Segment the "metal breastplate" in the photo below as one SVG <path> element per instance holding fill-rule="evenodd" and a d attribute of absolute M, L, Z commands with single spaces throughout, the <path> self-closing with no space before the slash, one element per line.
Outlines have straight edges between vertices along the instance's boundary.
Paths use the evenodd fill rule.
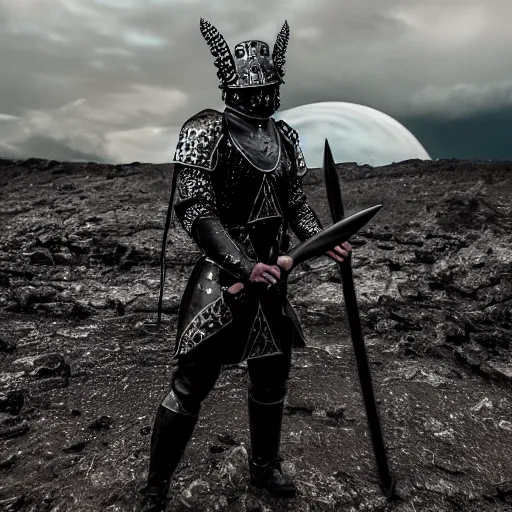
<path fill-rule="evenodd" d="M 249 258 L 255 260 L 262 258 L 267 259 L 270 255 L 273 259 L 277 251 L 287 250 L 290 240 L 287 233 L 288 223 L 286 206 L 287 198 L 287 177 L 292 165 L 289 153 L 283 141 L 280 160 L 275 170 L 267 172 L 262 172 L 246 159 L 235 146 L 230 137 L 226 136 L 219 146 L 219 159 L 217 169 L 212 175 L 217 207 L 221 221 L 226 227 L 230 236 L 244 251 Z M 255 229 L 256 225 L 261 225 L 265 230 Z M 265 219 L 264 224 L 257 222 Z M 279 249 L 274 245 L 278 241 Z"/>
<path fill-rule="evenodd" d="M 236 114 L 229 112 L 224 112 L 228 134 L 233 145 L 242 156 L 256 169 L 263 172 L 269 172 L 275 170 L 280 163 L 282 151 L 281 140 L 273 119 L 263 121 L 261 125 L 256 126 Z"/>

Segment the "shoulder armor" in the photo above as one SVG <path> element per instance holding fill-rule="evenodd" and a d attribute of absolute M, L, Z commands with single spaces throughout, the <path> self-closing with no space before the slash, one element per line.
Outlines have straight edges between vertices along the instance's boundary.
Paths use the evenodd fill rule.
<path fill-rule="evenodd" d="M 210 109 L 205 109 L 188 119 L 184 124 L 179 134 L 179 138 L 174 157 L 172 163 L 177 163 L 192 167 L 212 170 L 216 164 L 216 150 L 222 137 L 222 114 L 216 110 Z"/>
<path fill-rule="evenodd" d="M 295 131 L 292 127 L 282 120 L 280 120 L 275 123 L 287 141 L 294 147 L 296 163 L 297 171 L 297 175 L 301 177 L 305 175 L 307 171 L 307 167 L 299 142 L 299 136 L 296 130 Z"/>

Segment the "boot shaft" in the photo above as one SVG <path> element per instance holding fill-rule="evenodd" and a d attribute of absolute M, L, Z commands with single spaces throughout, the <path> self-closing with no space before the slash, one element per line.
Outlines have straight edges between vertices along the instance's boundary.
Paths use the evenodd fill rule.
<path fill-rule="evenodd" d="M 281 436 L 282 421 L 284 409 L 284 398 L 278 401 L 270 403 L 263 403 L 253 399 L 250 392 L 248 392 L 248 411 L 251 442 L 251 460 L 257 461 L 264 464 L 265 463 L 277 459 L 279 451 Z"/>
<path fill-rule="evenodd" d="M 168 491 L 171 478 L 183 455 L 196 425 L 198 418 L 194 416 L 180 414 L 160 405 L 156 415 L 151 439 L 150 458 L 146 490 L 146 494 L 152 494 L 165 497 Z"/>

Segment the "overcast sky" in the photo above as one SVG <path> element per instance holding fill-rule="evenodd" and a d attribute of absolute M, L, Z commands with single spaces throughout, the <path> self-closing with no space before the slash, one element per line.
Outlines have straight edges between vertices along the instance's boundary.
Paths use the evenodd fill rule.
<path fill-rule="evenodd" d="M 291 32 L 282 97 L 282 109 L 320 101 L 345 101 L 359 103 L 381 110 L 403 122 L 424 145 L 432 157 L 512 158 L 512 146 L 508 139 L 512 117 L 512 67 L 510 56 L 512 45 L 512 0 L 493 0 L 241 0 L 0 0 L 0 157 L 21 158 L 33 156 L 61 160 L 83 159 L 117 163 L 135 160 L 156 162 L 172 160 L 177 131 L 186 118 L 205 108 L 223 109 L 213 60 L 198 28 L 201 15 L 218 28 L 230 45 L 252 37 L 268 41 L 272 45 L 284 19 L 288 20 Z"/>

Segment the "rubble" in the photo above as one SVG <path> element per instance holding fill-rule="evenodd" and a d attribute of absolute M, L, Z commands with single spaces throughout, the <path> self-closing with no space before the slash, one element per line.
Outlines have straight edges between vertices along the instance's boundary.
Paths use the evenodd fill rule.
<path fill-rule="evenodd" d="M 37 510 L 132 511 L 147 470 L 151 426 L 158 403 L 168 391 L 172 369 L 171 358 L 181 294 L 200 251 L 174 220 L 167 247 L 167 274 L 162 325 L 155 327 L 161 241 L 166 213 L 171 165 L 132 164 L 116 166 L 33 160 L 0 161 L 0 374 L 0 435 L 3 448 L 0 458 L 0 509 L 30 512 Z M 512 168 L 508 163 L 415 160 L 375 169 L 350 163 L 338 166 L 347 216 L 377 203 L 384 205 L 378 215 L 353 238 L 353 275 L 385 443 L 402 500 L 394 510 L 503 510 L 511 503 L 512 447 L 511 357 L 512 299 Z M 290 299 L 303 323 L 308 347 L 294 352 L 282 434 L 283 470 L 296 479 L 300 494 L 287 505 L 250 486 L 247 461 L 248 436 L 245 365 L 226 368 L 204 405 L 194 435 L 171 486 L 172 510 L 182 511 L 359 510 L 381 512 L 386 506 L 378 485 L 337 266 L 326 257 L 302 265 L 290 275 Z M 304 177 L 304 190 L 325 227 L 331 224 L 320 170 L 312 170 Z"/>

